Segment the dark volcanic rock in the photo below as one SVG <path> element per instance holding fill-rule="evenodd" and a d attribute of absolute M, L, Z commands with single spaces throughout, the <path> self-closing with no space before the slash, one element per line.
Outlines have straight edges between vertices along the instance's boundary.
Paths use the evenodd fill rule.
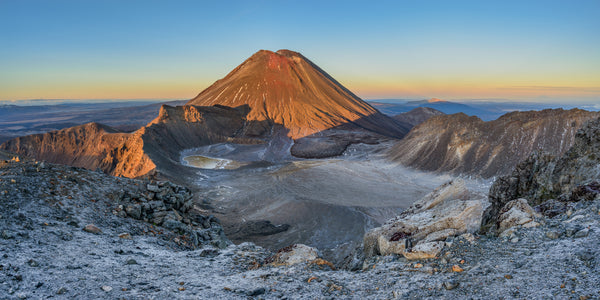
<path fill-rule="evenodd" d="M 561 109 L 549 109 L 541 111 L 515 112 L 506 114 L 493 121 L 485 122 L 476 117 L 470 117 L 461 113 L 452 115 L 436 116 L 413 128 L 408 135 L 389 151 L 390 158 L 405 165 L 428 171 L 440 171 L 467 174 L 475 174 L 487 177 L 507 174 L 520 162 L 536 151 L 543 151 L 553 155 L 561 155 L 573 144 L 575 134 L 585 121 L 599 117 L 600 113 L 574 109 L 566 111 Z"/>
<path fill-rule="evenodd" d="M 276 234 L 285 231 L 289 229 L 290 225 L 286 224 L 276 225 L 267 220 L 260 220 L 256 221 L 249 221 L 244 223 L 236 224 L 235 227 L 229 230 L 229 237 L 233 240 L 244 240 L 251 236 L 264 236 Z"/>
<path fill-rule="evenodd" d="M 384 137 L 370 133 L 357 131 L 332 129 L 321 132 L 317 134 L 297 139 L 291 147 L 290 152 L 293 156 L 303 158 L 324 158 L 342 155 L 349 145 L 360 143 L 373 145 L 388 139 Z"/>
<path fill-rule="evenodd" d="M 558 157 L 550 155 L 534 154 L 518 165 L 511 174 L 497 179 L 490 189 L 489 197 L 492 204 L 485 213 L 482 227 L 484 231 L 494 227 L 500 209 L 509 201 L 518 198 L 526 198 L 531 206 L 537 206 L 539 211 L 547 215 L 555 215 L 565 210 L 564 206 L 558 204 L 556 200 L 564 202 L 569 201 L 592 200 L 600 196 L 600 134 L 600 118 L 588 122 L 577 132 L 573 146 L 565 153 Z"/>
<path fill-rule="evenodd" d="M 125 217 L 126 216 L 158 225 L 183 235 L 189 239 L 180 239 L 179 244 L 192 248 L 202 247 L 202 245 L 210 244 L 216 247 L 223 248 L 230 244 L 224 233 L 219 220 L 212 216 L 208 216 L 192 212 L 193 200 L 191 191 L 185 187 L 173 184 L 167 181 L 163 182 L 154 182 L 144 185 L 145 188 L 131 192 L 126 191 L 121 194 L 119 204 L 112 213 Z M 193 220 L 186 223 L 186 220 Z"/>
<path fill-rule="evenodd" d="M 566 212 L 567 208 L 567 204 L 563 202 L 559 201 L 555 199 L 551 199 L 549 200 L 544 202 L 539 205 L 534 207 L 535 210 L 545 216 L 550 218 L 555 216 Z"/>

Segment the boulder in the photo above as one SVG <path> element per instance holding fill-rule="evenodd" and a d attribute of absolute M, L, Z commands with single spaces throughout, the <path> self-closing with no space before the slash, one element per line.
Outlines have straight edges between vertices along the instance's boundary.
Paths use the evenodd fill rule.
<path fill-rule="evenodd" d="M 156 192 L 160 192 L 159 186 L 151 184 L 147 184 L 147 189 L 148 191 L 156 193 Z"/>
<path fill-rule="evenodd" d="M 274 255 L 266 259 L 266 263 L 272 265 L 282 265 L 289 266 L 301 263 L 306 263 L 314 261 L 319 258 L 319 254 L 317 249 L 303 244 L 293 244 L 295 245 L 288 246 L 281 249 Z"/>
<path fill-rule="evenodd" d="M 465 183 L 462 179 L 457 179 L 444 184 L 415 203 L 400 215 L 381 226 L 370 231 L 365 235 L 363 244 L 366 257 L 377 255 L 402 254 L 411 259 L 426 257 L 435 257 L 441 250 L 443 243 L 436 243 L 449 237 L 474 232 L 479 229 L 483 212 L 489 204 L 485 195 L 471 192 L 466 188 Z"/>
<path fill-rule="evenodd" d="M 564 202 L 559 201 L 555 199 L 551 199 L 547 201 L 535 207 L 534 206 L 535 211 L 543 215 L 544 216 L 549 217 L 551 218 L 555 216 L 566 212 L 567 208 L 567 204 Z"/>
<path fill-rule="evenodd" d="M 128 204 L 125 209 L 128 215 L 133 218 L 136 219 L 140 220 L 142 217 L 142 209 L 140 205 L 138 204 Z"/>
<path fill-rule="evenodd" d="M 406 258 L 410 260 L 425 259 L 435 258 L 440 253 L 444 246 L 444 242 L 425 242 L 418 244 L 409 251 L 403 251 L 402 253 Z"/>
<path fill-rule="evenodd" d="M 100 234 L 102 232 L 100 228 L 99 228 L 93 224 L 88 224 L 83 228 L 83 232 L 84 231 L 95 234 Z"/>
<path fill-rule="evenodd" d="M 521 198 L 515 200 L 509 201 L 500 211 L 500 215 L 498 218 L 498 226 L 497 232 L 501 233 L 506 230 L 515 226 L 523 225 L 528 224 L 533 224 L 534 218 L 539 216 L 528 203 L 526 199 Z"/>

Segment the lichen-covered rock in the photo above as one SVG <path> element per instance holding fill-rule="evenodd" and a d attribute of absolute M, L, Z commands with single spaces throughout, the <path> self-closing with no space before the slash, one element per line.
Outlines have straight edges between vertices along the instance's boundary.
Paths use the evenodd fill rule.
<path fill-rule="evenodd" d="M 463 180 L 457 179 L 444 184 L 414 204 L 397 217 L 389 221 L 382 226 L 369 231 L 364 237 L 363 245 L 366 257 L 377 255 L 400 254 L 413 258 L 429 256 L 433 257 L 439 253 L 436 249 L 440 246 L 439 251 L 444 243 L 438 244 L 434 242 L 442 241 L 451 236 L 475 232 L 479 228 L 482 214 L 488 203 L 485 195 L 473 193 L 467 189 Z M 420 249 L 414 254 L 410 254 L 411 250 Z"/>

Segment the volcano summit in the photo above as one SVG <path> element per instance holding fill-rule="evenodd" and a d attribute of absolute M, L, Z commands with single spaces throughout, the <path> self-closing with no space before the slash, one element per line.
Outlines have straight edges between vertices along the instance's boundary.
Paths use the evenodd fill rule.
<path fill-rule="evenodd" d="M 218 105 L 233 107 L 248 105 L 251 109 L 245 119 L 255 121 L 267 121 L 269 125 L 280 124 L 290 131 L 286 134 L 295 140 L 333 128 L 364 129 L 386 136 L 400 138 L 406 134 L 407 129 L 381 113 L 347 89 L 320 68 L 299 53 L 287 50 L 280 50 L 276 52 L 260 50 L 232 71 L 224 78 L 216 82 L 187 103 L 187 105 L 209 106 Z"/>

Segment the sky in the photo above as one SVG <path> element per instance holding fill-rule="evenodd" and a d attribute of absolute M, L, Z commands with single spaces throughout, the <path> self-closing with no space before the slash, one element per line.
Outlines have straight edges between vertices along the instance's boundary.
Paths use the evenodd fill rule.
<path fill-rule="evenodd" d="M 522 101 L 600 103 L 600 1 L 350 1 L 198 1 L 24 0 L 0 0 L 0 100 L 45 99 L 190 99 L 261 49 L 275 50 L 288 49 L 300 52 L 363 99 L 397 98 L 406 99 L 509 99 Z"/>

